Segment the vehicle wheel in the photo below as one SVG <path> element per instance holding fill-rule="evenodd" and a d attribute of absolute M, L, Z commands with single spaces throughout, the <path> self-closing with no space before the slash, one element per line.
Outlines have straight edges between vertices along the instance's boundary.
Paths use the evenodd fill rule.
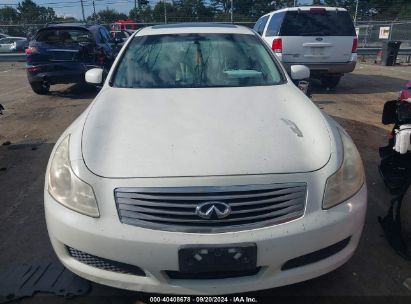
<path fill-rule="evenodd" d="M 409 186 L 407 191 L 402 200 L 400 214 L 401 232 L 403 240 L 405 243 L 407 247 L 409 252 L 411 253 L 411 186 Z"/>
<path fill-rule="evenodd" d="M 30 85 L 32 89 L 36 94 L 45 95 L 49 93 L 50 88 L 50 84 L 47 82 L 32 82 L 34 83 L 30 83 Z"/>
<path fill-rule="evenodd" d="M 341 79 L 341 76 L 324 76 L 321 80 L 322 87 L 327 88 L 333 89 L 334 88 L 338 85 Z"/>

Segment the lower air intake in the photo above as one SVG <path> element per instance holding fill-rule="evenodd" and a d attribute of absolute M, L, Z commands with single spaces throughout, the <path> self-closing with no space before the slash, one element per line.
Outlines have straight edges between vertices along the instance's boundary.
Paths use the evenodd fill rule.
<path fill-rule="evenodd" d="M 87 265 L 104 270 L 114 272 L 126 274 L 130 274 L 140 276 L 146 276 L 145 272 L 140 268 L 136 266 L 114 261 L 98 257 L 70 247 L 67 247 L 67 249 L 71 257 L 72 257 L 78 261 Z"/>

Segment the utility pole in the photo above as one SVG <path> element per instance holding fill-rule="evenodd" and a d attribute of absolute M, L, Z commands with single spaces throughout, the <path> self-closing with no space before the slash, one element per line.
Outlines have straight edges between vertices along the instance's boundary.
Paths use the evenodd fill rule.
<path fill-rule="evenodd" d="M 94 18 L 96 18 L 96 14 L 95 1 L 93 0 L 92 5 L 93 3 L 93 14 Z"/>
<path fill-rule="evenodd" d="M 81 4 L 82 11 L 83 21 L 85 22 L 86 21 L 85 18 L 84 5 L 83 0 L 80 0 Z"/>
<path fill-rule="evenodd" d="M 233 22 L 233 0 L 230 1 L 231 6 L 230 13 L 230 18 L 232 24 Z"/>
<path fill-rule="evenodd" d="M 355 14 L 354 17 L 354 25 L 356 25 L 357 18 L 358 8 L 359 0 L 356 0 Z"/>
<path fill-rule="evenodd" d="M 294 7 L 298 6 L 297 5 L 297 0 L 294 0 Z"/>
<path fill-rule="evenodd" d="M 167 21 L 167 11 L 166 4 L 166 0 L 163 0 L 164 10 L 164 22 L 166 25 Z"/>

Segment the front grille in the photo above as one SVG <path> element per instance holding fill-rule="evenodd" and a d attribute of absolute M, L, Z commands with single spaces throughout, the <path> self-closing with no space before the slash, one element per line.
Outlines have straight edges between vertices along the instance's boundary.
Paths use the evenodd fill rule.
<path fill-rule="evenodd" d="M 131 274 L 139 276 L 146 276 L 144 271 L 140 268 L 136 266 L 114 261 L 98 257 L 84 252 L 67 246 L 67 250 L 72 257 L 80 262 L 99 269 L 120 273 L 127 274 Z"/>
<path fill-rule="evenodd" d="M 289 183 L 285 184 L 254 185 L 238 186 L 210 187 L 147 188 L 115 188 L 115 198 L 120 220 L 123 223 L 151 229 L 170 231 L 199 232 L 215 232 L 234 231 L 257 228 L 285 222 L 301 217 L 304 212 L 306 193 L 306 183 Z M 196 212 L 196 208 L 206 202 L 222 202 L 230 207 L 231 212 L 228 216 L 218 219 L 216 215 L 208 219 L 201 218 Z"/>

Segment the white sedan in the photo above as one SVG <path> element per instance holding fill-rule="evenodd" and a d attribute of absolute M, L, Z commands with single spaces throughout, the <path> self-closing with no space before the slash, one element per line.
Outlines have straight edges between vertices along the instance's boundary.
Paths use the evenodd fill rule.
<path fill-rule="evenodd" d="M 358 244 L 364 223 L 367 201 L 367 192 L 361 158 L 351 138 L 333 119 L 323 113 L 294 84 L 272 52 L 254 31 L 239 25 L 159 25 L 146 28 L 134 34 L 124 46 L 103 83 L 103 71 L 99 69 L 88 70 L 85 81 L 101 86 L 101 91 L 89 107 L 62 135 L 53 149 L 47 169 L 44 193 L 45 213 L 50 239 L 57 256 L 66 267 L 84 278 L 103 284 L 126 289 L 169 294 L 225 294 L 264 289 L 295 283 L 322 275 L 344 264 L 353 254 Z M 308 78 L 309 72 L 305 66 L 292 66 L 290 75 L 295 80 Z"/>
<path fill-rule="evenodd" d="M 9 52 L 24 51 L 24 50 L 28 45 L 28 41 L 26 38 L 22 37 L 6 37 L 0 39 L 0 52 Z"/>

